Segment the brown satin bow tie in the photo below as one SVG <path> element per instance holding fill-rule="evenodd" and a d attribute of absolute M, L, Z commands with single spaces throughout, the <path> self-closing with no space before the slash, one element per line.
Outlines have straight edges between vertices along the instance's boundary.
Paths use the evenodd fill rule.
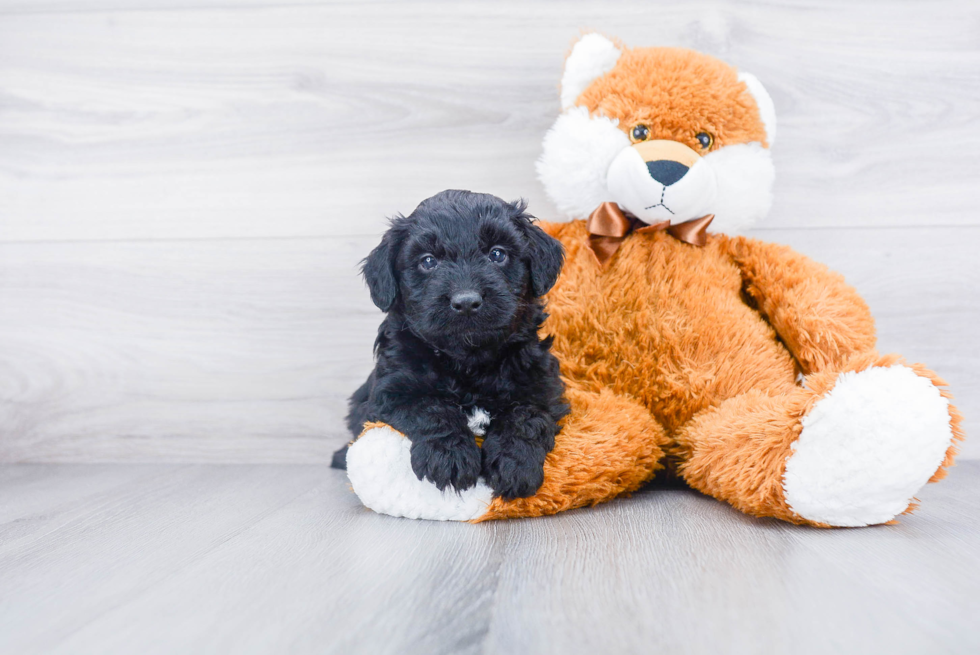
<path fill-rule="evenodd" d="M 626 237 L 632 232 L 653 232 L 665 230 L 670 235 L 685 243 L 697 246 L 704 246 L 707 240 L 706 229 L 715 216 L 711 214 L 671 226 L 669 219 L 649 226 L 635 217 L 626 215 L 615 202 L 603 202 L 589 217 L 585 225 L 590 235 L 590 246 L 601 265 L 605 265 L 617 251 Z"/>

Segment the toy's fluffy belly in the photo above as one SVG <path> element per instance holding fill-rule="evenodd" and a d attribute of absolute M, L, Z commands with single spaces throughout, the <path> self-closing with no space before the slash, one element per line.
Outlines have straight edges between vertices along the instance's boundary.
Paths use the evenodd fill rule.
<path fill-rule="evenodd" d="M 594 390 L 605 387 L 645 404 L 670 433 L 703 408 L 751 389 L 784 390 L 796 384 L 797 366 L 769 324 L 743 297 L 740 272 L 715 239 L 702 248 L 684 244 L 663 232 L 630 235 L 608 265 L 601 271 L 587 245 L 588 237 L 582 222 L 544 226 L 565 244 L 567 257 L 564 272 L 548 296 L 546 332 L 556 335 L 554 349 L 561 360 L 563 373 L 571 385 Z"/>

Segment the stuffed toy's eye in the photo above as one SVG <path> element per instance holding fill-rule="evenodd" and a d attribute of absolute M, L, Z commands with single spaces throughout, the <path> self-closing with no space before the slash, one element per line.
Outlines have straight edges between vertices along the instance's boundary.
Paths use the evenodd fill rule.
<path fill-rule="evenodd" d="M 638 124 L 633 127 L 630 133 L 631 140 L 634 142 L 639 142 L 647 140 L 649 136 L 649 131 L 648 127 L 642 124 Z"/>
<path fill-rule="evenodd" d="M 421 257 L 419 261 L 420 267 L 424 270 L 430 270 L 434 269 L 438 265 L 438 261 L 435 257 L 430 254 L 426 254 Z"/>
<path fill-rule="evenodd" d="M 489 255 L 490 260 L 496 263 L 504 263 L 507 259 L 507 255 L 506 251 L 499 247 L 495 247 L 490 250 Z"/>
<path fill-rule="evenodd" d="M 710 148 L 713 143 L 713 139 L 712 135 L 706 132 L 701 132 L 696 135 L 696 138 L 701 145 L 702 149 L 706 149 Z"/>

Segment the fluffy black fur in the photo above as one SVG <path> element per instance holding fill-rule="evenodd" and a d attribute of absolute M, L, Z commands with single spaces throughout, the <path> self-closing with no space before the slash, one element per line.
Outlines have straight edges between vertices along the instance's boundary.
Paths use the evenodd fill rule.
<path fill-rule="evenodd" d="M 506 498 L 531 497 L 543 483 L 543 464 L 559 430 L 558 421 L 567 414 L 558 362 L 550 350 L 551 338 L 539 339 L 538 330 L 546 317 L 540 299 L 556 281 L 565 255 L 559 242 L 534 225 L 524 202 L 507 203 L 491 195 L 447 190 L 422 202 L 412 215 L 395 217 L 381 243 L 363 262 L 363 274 L 376 305 L 387 313 L 375 343 L 376 365 L 368 380 L 350 397 L 349 429 L 357 437 L 366 421 L 383 421 L 411 438 L 411 463 L 417 477 L 430 479 L 440 490 L 450 486 L 460 491 L 474 485 L 481 473 L 496 495 Z M 481 449 L 467 425 L 473 408 L 482 408 L 492 416 Z M 345 468 L 346 448 L 334 455 L 335 467 Z"/>

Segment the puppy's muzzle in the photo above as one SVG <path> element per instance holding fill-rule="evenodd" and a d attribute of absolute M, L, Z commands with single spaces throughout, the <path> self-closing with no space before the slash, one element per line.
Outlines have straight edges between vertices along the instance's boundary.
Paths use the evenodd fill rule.
<path fill-rule="evenodd" d="M 481 295 L 474 291 L 465 291 L 454 294 L 451 298 L 450 302 L 452 309 L 457 313 L 463 315 L 470 315 L 476 313 L 482 305 L 483 299 Z"/>

